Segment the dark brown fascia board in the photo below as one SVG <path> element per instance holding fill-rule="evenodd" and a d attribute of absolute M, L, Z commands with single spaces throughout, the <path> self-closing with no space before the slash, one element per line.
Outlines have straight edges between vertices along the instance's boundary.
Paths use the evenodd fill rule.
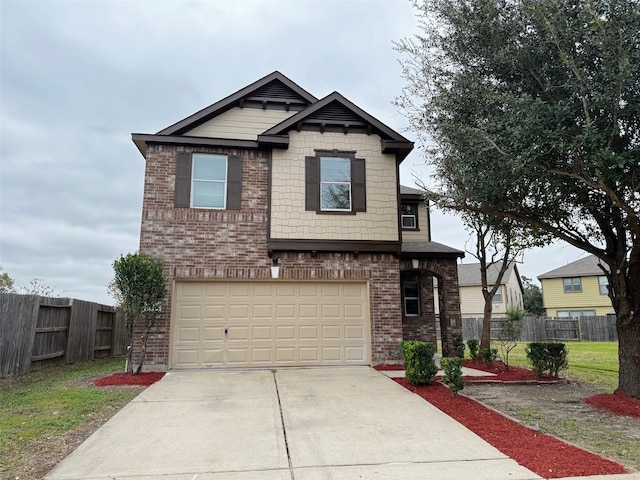
<path fill-rule="evenodd" d="M 400 145 L 404 148 L 410 147 L 409 152 L 413 147 L 413 143 L 357 106 L 337 92 L 334 92 L 319 100 L 308 107 L 271 128 L 262 133 L 266 135 L 277 135 L 286 134 L 292 129 L 296 128 L 296 124 L 321 109 L 333 101 L 337 101 L 368 123 L 384 138 Z"/>
<path fill-rule="evenodd" d="M 310 103 L 316 103 L 318 99 L 284 75 L 278 71 L 274 72 L 260 79 L 215 103 L 158 132 L 157 135 L 178 135 L 187 131 L 232 107 L 240 99 L 247 96 L 276 79 L 305 99 Z"/>
<path fill-rule="evenodd" d="M 396 241 L 371 241 L 349 240 L 320 240 L 298 239 L 267 239 L 267 251 L 282 251 L 337 252 L 351 252 L 370 253 L 374 252 L 400 254 L 401 243 Z"/>
<path fill-rule="evenodd" d="M 417 202 L 421 203 L 424 201 L 424 197 L 422 195 L 416 194 L 402 194 L 401 192 L 400 196 L 401 200 L 412 202 Z"/>
<path fill-rule="evenodd" d="M 407 140 L 403 142 L 401 141 L 390 141 L 382 138 L 382 153 L 395 153 L 397 156 L 399 164 L 407 157 L 414 147 L 414 143 Z"/>
<path fill-rule="evenodd" d="M 261 148 L 275 148 L 288 149 L 289 143 L 289 135 L 269 135 L 259 134 L 257 138 L 258 143 Z"/>
<path fill-rule="evenodd" d="M 431 258 L 444 259 L 451 259 L 464 258 L 466 253 L 459 251 L 455 252 L 402 252 L 400 256 L 401 259 L 427 259 Z"/>
<path fill-rule="evenodd" d="M 142 155 L 146 157 L 147 144 L 181 145 L 196 146 L 205 146 L 229 148 L 258 149 L 259 145 L 257 141 L 219 138 L 180 136 L 145 134 L 133 133 L 132 138 Z"/>

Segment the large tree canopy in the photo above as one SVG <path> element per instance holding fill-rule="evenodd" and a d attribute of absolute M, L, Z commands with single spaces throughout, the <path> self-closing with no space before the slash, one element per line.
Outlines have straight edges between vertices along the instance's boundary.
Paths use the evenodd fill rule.
<path fill-rule="evenodd" d="M 416 0 L 422 34 L 396 43 L 407 83 L 397 103 L 407 116 L 413 129 L 426 141 L 428 162 L 433 163 L 436 181 L 430 197 L 445 208 L 511 219 L 523 225 L 539 229 L 597 256 L 608 279 L 619 332 L 620 389 L 640 399 L 640 4 L 638 0 Z"/>

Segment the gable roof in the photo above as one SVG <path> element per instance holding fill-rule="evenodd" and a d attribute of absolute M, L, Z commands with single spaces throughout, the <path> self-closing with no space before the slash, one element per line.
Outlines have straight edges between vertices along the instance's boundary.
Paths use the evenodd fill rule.
<path fill-rule="evenodd" d="M 354 104 L 339 93 L 334 92 L 271 128 L 258 137 L 259 141 L 268 141 L 268 137 L 285 135 L 291 130 L 318 129 L 322 132 L 327 131 L 339 131 L 346 134 L 352 131 L 370 134 L 376 132 L 382 139 L 382 153 L 398 153 L 400 159 L 404 159 L 413 148 L 413 143 Z"/>
<path fill-rule="evenodd" d="M 280 72 L 275 71 L 215 103 L 153 134 L 132 133 L 132 139 L 142 154 L 146 155 L 146 144 L 210 145 L 214 146 L 248 148 L 288 148 L 289 142 L 288 132 L 293 129 L 300 130 L 339 131 L 346 133 L 377 133 L 381 138 L 381 152 L 395 154 L 398 161 L 402 161 L 414 147 L 413 143 L 354 104 L 336 91 L 319 100 Z M 215 138 L 184 135 L 188 132 L 234 107 L 270 108 L 285 111 L 297 112 L 287 119 L 257 135 L 257 140 L 225 138 Z"/>
<path fill-rule="evenodd" d="M 464 252 L 439 243 L 431 241 L 425 242 L 403 242 L 401 246 L 401 257 L 406 259 L 417 258 L 449 258 L 454 259 L 464 257 Z"/>
<path fill-rule="evenodd" d="M 265 106 L 269 104 L 277 104 L 282 105 L 284 109 L 294 108 L 299 110 L 313 103 L 317 102 L 317 98 L 295 83 L 278 71 L 275 71 L 215 103 L 156 133 L 156 135 L 180 135 L 198 126 L 225 111 L 237 106 L 243 106 L 247 103 L 258 103 Z"/>
<path fill-rule="evenodd" d="M 588 255 L 588 256 L 563 266 L 547 272 L 537 277 L 539 279 L 545 279 L 567 277 L 598 276 L 600 276 L 605 274 L 599 266 L 600 261 L 595 255 Z"/>
<path fill-rule="evenodd" d="M 482 284 L 481 280 L 480 263 L 471 263 L 467 264 L 458 264 L 458 280 L 459 286 L 476 286 Z M 508 267 L 503 276 L 501 283 L 501 285 L 508 283 L 512 276 L 515 274 L 521 289 L 523 288 L 520 276 L 517 267 L 516 263 L 511 263 Z M 487 269 L 487 281 L 489 285 L 495 284 L 500 268 L 498 264 L 492 264 Z"/>

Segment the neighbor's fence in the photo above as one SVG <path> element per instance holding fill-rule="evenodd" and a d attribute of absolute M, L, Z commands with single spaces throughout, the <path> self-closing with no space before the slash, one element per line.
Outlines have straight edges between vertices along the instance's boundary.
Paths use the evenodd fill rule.
<path fill-rule="evenodd" d="M 609 341 L 617 341 L 616 320 L 614 316 L 592 316 L 594 317 L 564 318 L 526 317 L 522 320 L 522 332 L 520 340 L 527 342 L 541 342 L 592 341 L 604 342 Z M 481 339 L 483 318 L 462 318 L 463 339 Z M 491 339 L 499 339 L 503 318 L 493 318 L 491 325 Z"/>
<path fill-rule="evenodd" d="M 51 298 L 32 295 L 0 294 L 0 377 L 25 374 L 31 371 L 51 365 L 84 361 L 99 357 L 122 355 L 126 353 L 127 338 L 122 311 L 113 307 L 75 299 L 63 298 Z"/>

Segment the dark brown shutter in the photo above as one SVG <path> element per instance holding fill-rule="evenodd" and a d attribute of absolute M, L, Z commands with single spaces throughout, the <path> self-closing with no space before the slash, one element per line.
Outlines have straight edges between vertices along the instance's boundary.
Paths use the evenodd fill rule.
<path fill-rule="evenodd" d="M 229 210 L 237 210 L 241 209 L 242 187 L 242 170 L 243 162 L 241 157 L 235 156 L 230 156 L 228 159 L 227 186 L 227 197 L 226 208 Z"/>
<path fill-rule="evenodd" d="M 319 187 L 320 181 L 320 176 L 319 161 L 318 157 L 305 157 L 305 209 L 308 211 L 319 211 L 320 209 L 319 201 L 320 195 Z"/>
<path fill-rule="evenodd" d="M 353 201 L 352 210 L 355 212 L 366 212 L 366 186 L 365 163 L 365 159 L 351 159 L 351 172 L 352 194 L 352 203 Z"/>
<path fill-rule="evenodd" d="M 174 204 L 175 208 L 190 208 L 190 193 L 191 183 L 192 161 L 191 153 L 183 152 L 178 152 L 176 159 L 176 174 L 175 181 Z"/>

